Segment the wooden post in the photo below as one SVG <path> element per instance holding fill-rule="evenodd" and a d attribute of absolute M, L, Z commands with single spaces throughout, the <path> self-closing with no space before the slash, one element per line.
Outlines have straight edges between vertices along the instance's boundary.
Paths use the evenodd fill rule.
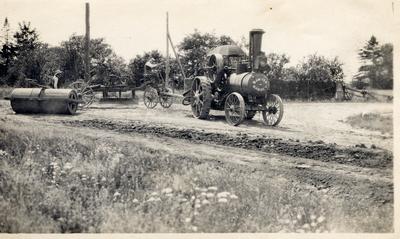
<path fill-rule="evenodd" d="M 169 62 L 169 34 L 168 17 L 168 11 L 166 14 L 166 61 L 165 78 L 165 82 L 166 86 L 168 86 L 169 80 L 170 67 Z M 173 89 L 172 89 L 173 91 L 175 90 Z"/>
<path fill-rule="evenodd" d="M 86 26 L 85 43 L 84 47 L 85 55 L 85 81 L 87 84 L 90 80 L 90 57 L 89 53 L 90 45 L 90 15 L 89 4 L 90 3 L 86 2 L 86 9 L 85 20 Z"/>

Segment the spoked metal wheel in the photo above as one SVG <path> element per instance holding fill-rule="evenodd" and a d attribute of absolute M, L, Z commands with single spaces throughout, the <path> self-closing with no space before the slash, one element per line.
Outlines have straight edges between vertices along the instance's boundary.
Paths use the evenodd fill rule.
<path fill-rule="evenodd" d="M 272 94 L 267 98 L 266 102 L 266 106 L 267 110 L 262 112 L 263 119 L 265 124 L 269 126 L 275 126 L 279 124 L 282 118 L 284 110 L 283 107 L 283 103 L 281 99 L 278 95 Z"/>
<path fill-rule="evenodd" d="M 70 114 L 75 114 L 77 110 L 78 106 L 78 104 L 79 103 L 75 102 L 78 98 L 77 93 L 73 91 L 69 96 L 69 100 L 71 100 L 71 101 L 67 103 L 67 113 Z"/>
<path fill-rule="evenodd" d="M 223 61 L 223 59 L 221 55 L 217 54 L 211 56 L 207 64 L 208 69 L 207 74 L 212 83 L 214 83 L 216 82 L 218 78 L 222 77 Z"/>
<path fill-rule="evenodd" d="M 197 78 L 193 81 L 192 86 L 191 93 L 192 97 L 191 102 L 192 113 L 195 118 L 201 119 L 205 119 L 208 117 L 211 106 L 211 102 L 212 98 L 211 93 L 211 88 L 209 80 L 205 79 Z"/>
<path fill-rule="evenodd" d="M 69 85 L 69 88 L 73 89 L 77 92 L 78 98 L 79 99 L 83 101 L 77 105 L 81 109 L 86 108 L 92 104 L 95 98 L 95 94 L 93 90 L 86 82 L 79 80 L 74 82 Z"/>
<path fill-rule="evenodd" d="M 173 99 L 172 97 L 167 95 L 162 94 L 159 96 L 159 100 L 160 104 L 163 108 L 167 108 L 171 107 L 171 106 L 173 103 Z"/>
<path fill-rule="evenodd" d="M 156 89 L 150 86 L 147 86 L 144 92 L 144 98 L 143 98 L 145 106 L 150 109 L 154 108 L 157 104 L 159 100 L 158 98 L 158 94 Z"/>
<path fill-rule="evenodd" d="M 230 125 L 236 126 L 243 122 L 243 121 L 245 117 L 245 105 L 243 97 L 238 93 L 235 92 L 230 94 L 227 98 L 225 102 L 225 117 L 227 121 Z"/>

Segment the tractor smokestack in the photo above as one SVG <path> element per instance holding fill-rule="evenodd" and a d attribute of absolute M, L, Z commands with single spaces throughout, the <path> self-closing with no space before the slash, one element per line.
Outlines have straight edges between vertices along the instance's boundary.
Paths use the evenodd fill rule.
<path fill-rule="evenodd" d="M 261 50 L 262 40 L 262 36 L 265 32 L 261 29 L 254 29 L 250 31 L 249 38 L 249 59 L 251 66 L 252 71 L 255 67 L 255 61 L 256 57 L 260 54 Z"/>

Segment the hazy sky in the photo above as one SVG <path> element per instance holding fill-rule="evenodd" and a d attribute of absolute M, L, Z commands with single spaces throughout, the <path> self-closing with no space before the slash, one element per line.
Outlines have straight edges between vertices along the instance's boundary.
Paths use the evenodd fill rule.
<path fill-rule="evenodd" d="M 53 45 L 57 45 L 74 33 L 79 34 L 84 34 L 85 2 L 90 2 L 91 14 L 91 38 L 104 37 L 113 48 L 117 54 L 128 60 L 135 56 L 149 50 L 158 49 L 165 53 L 165 12 L 169 11 L 170 21 L 170 33 L 175 44 L 181 41 L 185 35 L 193 32 L 195 28 L 202 32 L 214 32 L 218 35 L 225 34 L 236 40 L 240 40 L 242 36 L 248 36 L 249 29 L 256 28 L 263 28 L 266 32 L 263 39 L 263 49 L 266 53 L 270 52 L 285 53 L 291 57 L 291 65 L 294 65 L 305 56 L 314 53 L 318 53 L 329 57 L 338 56 L 345 64 L 344 68 L 346 76 L 349 80 L 356 72 L 358 67 L 357 51 L 373 33 L 381 43 L 393 42 L 395 28 L 394 19 L 399 17 L 400 9 L 400 0 L 303 0 L 299 1 L 267 0 L 154 0 L 71 0 L 67 1 L 55 0 L 0 0 L 0 19 L 3 23 L 5 16 L 9 19 L 12 29 L 16 29 L 18 23 L 23 20 L 28 21 L 38 30 L 41 40 Z"/>

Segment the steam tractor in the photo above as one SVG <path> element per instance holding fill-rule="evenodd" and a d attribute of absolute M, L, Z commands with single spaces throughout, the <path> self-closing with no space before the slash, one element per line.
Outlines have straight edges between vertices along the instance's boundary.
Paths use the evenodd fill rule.
<path fill-rule="evenodd" d="M 269 126 L 277 126 L 283 117 L 283 104 L 281 99 L 278 95 L 270 93 L 270 81 L 263 72 L 270 70 L 265 53 L 261 51 L 262 37 L 264 30 L 258 29 L 250 30 L 249 54 L 248 58 L 241 48 L 235 45 L 225 45 L 217 47 L 210 51 L 207 55 L 207 60 L 203 75 L 194 77 L 191 86 L 184 94 L 183 104 L 191 105 L 192 112 L 194 117 L 200 119 L 204 119 L 208 118 L 210 110 L 224 110 L 226 121 L 231 125 L 237 126 L 246 119 L 252 119 L 259 110 L 263 117 L 264 123 Z"/>

